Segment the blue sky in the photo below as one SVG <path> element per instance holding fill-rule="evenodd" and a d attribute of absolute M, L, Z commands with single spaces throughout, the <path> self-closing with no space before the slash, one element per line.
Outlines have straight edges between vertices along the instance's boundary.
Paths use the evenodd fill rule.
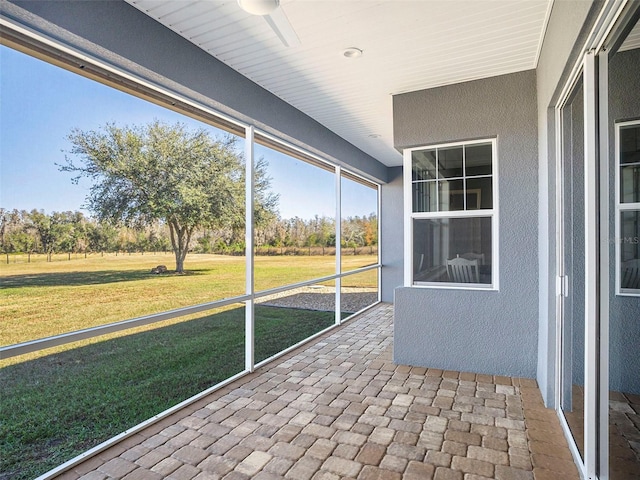
<path fill-rule="evenodd" d="M 80 180 L 79 186 L 71 183 L 72 174 L 59 171 L 57 165 L 65 162 L 65 154 L 71 147 L 66 138 L 73 128 L 84 130 L 98 129 L 110 122 L 123 126 L 144 124 L 157 119 L 170 123 L 181 122 L 196 128 L 207 127 L 216 135 L 224 135 L 221 131 L 194 120 L 67 71 L 0 45 L 0 207 L 11 209 L 42 209 L 49 213 L 53 211 L 81 210 L 90 185 L 86 179 Z M 316 215 L 334 216 L 334 180 L 332 175 L 259 146 L 256 151 L 268 161 L 272 187 L 280 196 L 279 210 L 282 218 L 310 218 Z M 377 205 L 375 191 L 349 181 L 343 181 L 343 216 L 367 215 L 374 212 Z"/>

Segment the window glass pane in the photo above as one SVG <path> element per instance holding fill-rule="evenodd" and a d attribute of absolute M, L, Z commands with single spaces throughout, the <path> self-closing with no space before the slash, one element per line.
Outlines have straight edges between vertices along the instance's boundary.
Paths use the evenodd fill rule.
<path fill-rule="evenodd" d="M 413 212 L 433 212 L 437 211 L 437 198 L 436 191 L 437 183 L 434 179 L 433 181 L 422 181 L 413 183 Z"/>
<path fill-rule="evenodd" d="M 256 183 L 261 178 L 265 186 L 262 191 L 262 202 L 271 206 L 260 211 L 256 208 L 255 225 L 255 255 L 254 262 L 255 290 L 259 291 L 292 284 L 335 273 L 335 174 L 311 164 L 264 146 L 256 144 Z"/>
<path fill-rule="evenodd" d="M 464 210 L 464 184 L 463 180 L 456 180 L 446 181 L 438 181 L 439 191 L 439 211 L 457 211 Z"/>
<path fill-rule="evenodd" d="M 468 283 L 492 284 L 492 248 L 491 217 L 475 217 L 471 218 L 425 219 L 413 219 L 413 279 L 416 284 L 427 282 Z"/>
<path fill-rule="evenodd" d="M 470 178 L 466 179 L 467 210 L 484 209 L 489 209 L 493 208 L 493 200 L 492 177 L 481 177 L 479 178 Z"/>
<path fill-rule="evenodd" d="M 297 288 L 257 299 L 255 307 L 255 362 L 258 363 L 298 343 L 335 323 L 335 281 L 330 281 L 320 284 Z"/>
<path fill-rule="evenodd" d="M 632 125 L 620 127 L 620 149 L 621 179 L 620 183 L 621 191 L 621 203 L 627 203 L 640 202 L 640 125 Z"/>
<path fill-rule="evenodd" d="M 377 189 L 355 181 L 343 175 L 341 179 L 341 222 L 342 234 L 341 267 L 342 271 L 347 271 L 378 263 L 378 198 Z"/>
<path fill-rule="evenodd" d="M 0 47 L 2 106 L 2 126 L 0 130 L 2 207 L 0 215 L 10 217 L 0 241 L 9 262 L 0 264 L 0 306 L 8 305 L 11 313 L 5 316 L 3 343 L 24 341 L 244 294 L 244 139 L 184 115 L 2 46 Z M 178 245 L 182 239 L 181 248 L 171 246 L 172 229 Z M 86 175 L 94 167 L 99 176 Z M 185 227 L 179 235 L 175 226 Z M 81 174 L 77 184 L 71 180 Z M 124 135 L 129 142 L 119 142 Z M 56 164 L 69 168 L 62 171 Z"/>
<path fill-rule="evenodd" d="M 491 142 L 486 144 L 472 145 L 465 147 L 465 176 L 488 175 L 492 174 L 492 146 Z"/>
<path fill-rule="evenodd" d="M 620 162 L 622 165 L 627 164 L 640 164 L 640 125 L 632 125 L 630 126 L 626 126 L 620 127 Z"/>
<path fill-rule="evenodd" d="M 34 478 L 134 426 L 244 370 L 245 305 L 237 304 L 226 307 L 57 347 L 0 361 L 2 390 L 0 397 L 0 410 L 4 412 L 2 421 L 3 437 L 2 458 L 3 472 L 10 472 L 8 478 Z"/>
<path fill-rule="evenodd" d="M 492 190 L 493 152 L 493 146 L 491 142 L 466 146 L 460 146 L 421 151 L 412 153 L 413 172 L 412 177 L 412 206 L 415 213 L 487 209 L 493 208 Z M 439 169 L 437 173 L 437 179 L 434 178 L 435 173 L 431 167 L 436 157 L 436 151 Z M 434 197 L 436 188 L 438 189 L 438 198 Z M 463 163 L 463 150 L 465 157 Z"/>
<path fill-rule="evenodd" d="M 621 229 L 620 248 L 621 256 L 620 260 L 621 274 L 621 289 L 632 289 L 640 292 L 640 211 L 623 211 L 621 214 Z"/>
<path fill-rule="evenodd" d="M 414 181 L 432 179 L 436 179 L 436 150 L 425 150 L 421 151 L 414 151 L 412 154 L 412 180 Z"/>
<path fill-rule="evenodd" d="M 378 269 L 368 270 L 368 271 L 346 276 L 341 278 L 341 309 L 343 318 L 359 311 L 369 306 L 378 301 Z"/>
<path fill-rule="evenodd" d="M 439 178 L 463 177 L 463 147 L 459 147 L 453 147 L 438 149 L 438 166 L 439 170 L 438 172 Z"/>
<path fill-rule="evenodd" d="M 629 203 L 640 202 L 640 164 L 636 165 L 621 166 L 621 179 L 620 183 L 621 199 L 621 203 Z"/>

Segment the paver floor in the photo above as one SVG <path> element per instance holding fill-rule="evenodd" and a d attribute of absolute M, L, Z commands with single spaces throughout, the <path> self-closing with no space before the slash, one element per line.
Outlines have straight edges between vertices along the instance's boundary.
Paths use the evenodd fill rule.
<path fill-rule="evenodd" d="M 392 364 L 392 305 L 381 304 L 333 331 L 111 447 L 58 477 L 89 480 L 121 479 L 230 480 L 254 479 L 333 480 L 413 480 L 516 480 L 579 479 L 555 412 L 544 408 L 535 380 L 464 373 Z"/>

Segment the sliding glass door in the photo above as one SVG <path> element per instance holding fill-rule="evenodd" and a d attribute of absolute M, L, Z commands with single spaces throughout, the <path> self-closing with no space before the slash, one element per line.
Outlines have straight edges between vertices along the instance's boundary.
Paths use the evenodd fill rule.
<path fill-rule="evenodd" d="M 583 81 L 581 75 L 573 87 L 561 112 L 562 144 L 562 151 L 560 175 L 561 207 L 561 250 L 560 275 L 562 288 L 561 305 L 562 318 L 561 331 L 560 408 L 577 449 L 580 457 L 584 462 L 584 450 L 585 328 L 585 221 L 584 198 L 584 134 Z"/>
<path fill-rule="evenodd" d="M 584 49 L 584 55 L 557 111 L 559 157 L 557 191 L 558 223 L 558 302 L 559 306 L 558 407 L 561 420 L 583 478 L 606 480 L 640 479 L 640 73 L 640 3 L 606 2 L 602 16 L 610 19 L 593 32 Z"/>
<path fill-rule="evenodd" d="M 616 46 L 615 53 L 608 55 L 607 92 L 601 92 L 607 99 L 607 121 L 608 151 L 606 157 L 609 193 L 609 206 L 602 213 L 603 222 L 608 222 L 611 240 L 608 246 L 609 269 L 601 280 L 608 283 L 608 359 L 602 359 L 602 368 L 608 360 L 608 433 L 603 431 L 602 443 L 608 442 L 607 460 L 610 480 L 623 480 L 640 477 L 640 73 L 640 22 L 631 20 L 628 25 L 620 27 L 627 33 L 610 40 Z"/>

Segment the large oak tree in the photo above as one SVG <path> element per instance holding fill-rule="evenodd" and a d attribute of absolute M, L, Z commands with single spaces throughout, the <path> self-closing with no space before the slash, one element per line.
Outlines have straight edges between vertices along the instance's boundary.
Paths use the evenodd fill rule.
<path fill-rule="evenodd" d="M 176 261 L 176 273 L 182 273 L 192 234 L 197 228 L 244 225 L 245 197 L 243 159 L 236 146 L 236 138 L 229 136 L 223 139 L 214 138 L 204 129 L 190 130 L 182 123 L 170 125 L 157 120 L 147 125 L 118 127 L 114 124 L 108 124 L 98 131 L 73 130 L 69 136 L 73 158 L 67 157 L 60 170 L 77 173 L 75 183 L 83 176 L 92 180 L 87 206 L 100 220 L 138 227 L 162 220 L 169 226 L 171 241 Z M 277 196 L 269 193 L 269 179 L 266 175 L 264 161 L 258 161 L 256 169 L 256 218 L 270 218 L 278 200 Z"/>

